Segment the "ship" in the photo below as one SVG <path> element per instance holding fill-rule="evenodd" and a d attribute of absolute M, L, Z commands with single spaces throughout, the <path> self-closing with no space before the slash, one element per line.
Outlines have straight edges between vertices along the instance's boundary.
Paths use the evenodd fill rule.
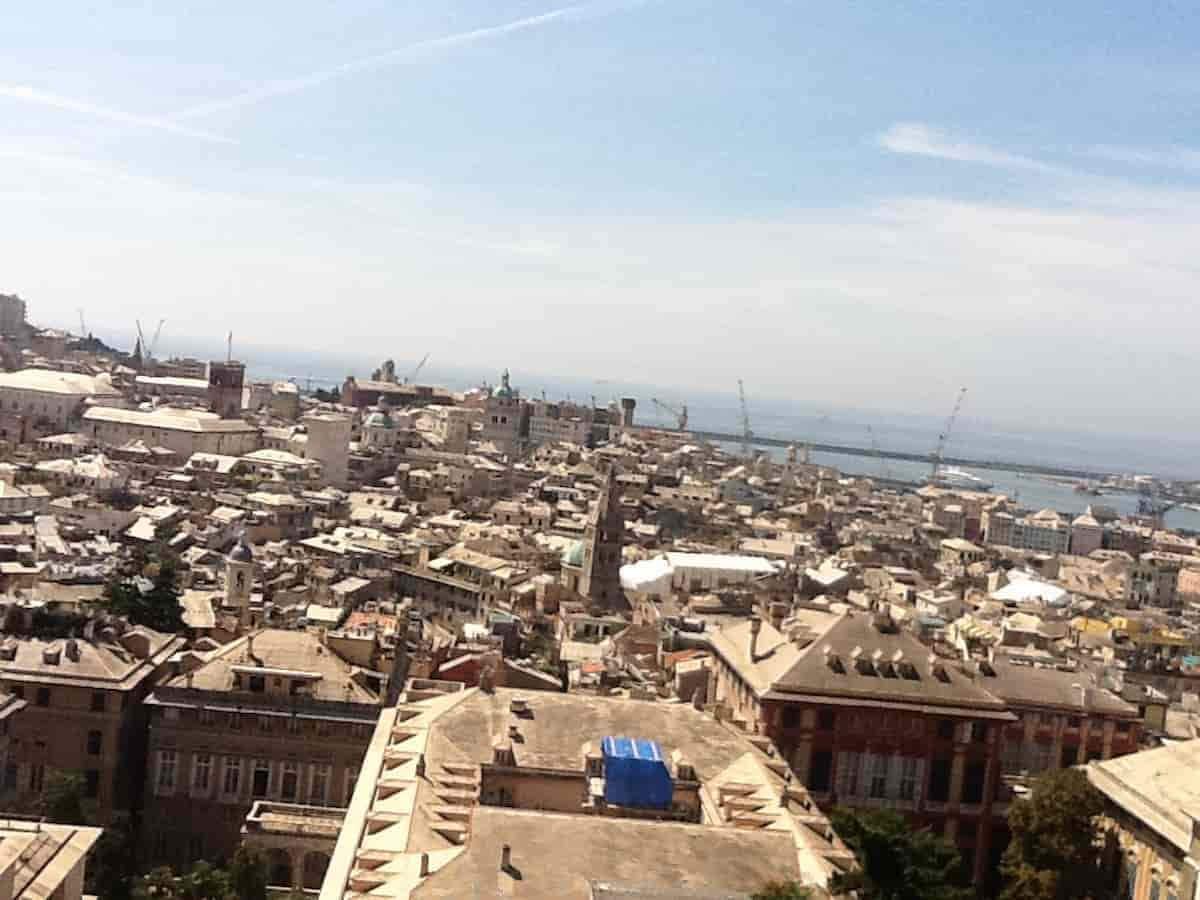
<path fill-rule="evenodd" d="M 955 466 L 940 466 L 935 474 L 927 480 L 928 484 L 938 487 L 963 490 L 988 491 L 992 489 L 993 484 L 974 474 Z"/>

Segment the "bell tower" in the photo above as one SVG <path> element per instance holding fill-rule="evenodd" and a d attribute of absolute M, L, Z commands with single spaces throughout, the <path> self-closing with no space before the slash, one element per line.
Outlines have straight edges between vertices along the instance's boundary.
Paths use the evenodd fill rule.
<path fill-rule="evenodd" d="M 620 572 L 624 534 L 624 521 L 620 506 L 620 492 L 615 465 L 609 464 L 595 507 L 589 517 L 583 539 L 583 555 L 579 585 L 579 593 L 611 609 L 619 609 L 626 605 L 620 582 Z"/>
<path fill-rule="evenodd" d="M 250 618 L 250 605 L 254 574 L 253 552 L 246 542 L 244 532 L 226 558 L 225 587 L 225 607 L 237 611 L 240 623 L 243 629 L 254 624 Z"/>

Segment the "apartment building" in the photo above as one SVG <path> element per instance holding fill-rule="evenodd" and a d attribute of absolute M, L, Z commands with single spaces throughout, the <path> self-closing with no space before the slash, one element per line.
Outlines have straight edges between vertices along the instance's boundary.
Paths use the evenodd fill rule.
<path fill-rule="evenodd" d="M 207 654 L 190 652 L 182 663 L 183 672 L 159 687 L 145 702 L 150 711 L 149 744 L 144 819 L 151 861 L 183 867 L 195 859 L 219 860 L 231 856 L 238 844 L 243 823 L 256 800 L 317 807 L 343 807 L 351 796 L 361 761 L 377 720 L 385 685 L 379 673 L 355 666 L 326 646 L 319 635 L 304 632 L 264 629 L 245 636 Z M 323 869 L 323 859 L 304 862 L 304 869 Z"/>
<path fill-rule="evenodd" d="M 83 773 L 86 800 L 95 807 L 99 824 L 107 823 L 114 812 L 134 809 L 139 802 L 145 757 L 145 721 L 142 701 L 169 672 L 169 660 L 183 645 L 183 639 L 111 619 L 89 624 L 84 637 L 63 640 L 9 635 L 0 644 L 0 682 L 4 690 L 25 701 L 26 706 L 9 727 L 10 748 L 3 770 L 2 801 L 9 809 L 28 810 L 38 801 L 52 773 Z"/>

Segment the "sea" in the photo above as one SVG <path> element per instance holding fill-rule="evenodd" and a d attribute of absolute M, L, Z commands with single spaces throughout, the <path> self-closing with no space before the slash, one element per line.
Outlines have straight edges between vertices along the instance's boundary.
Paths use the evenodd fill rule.
<path fill-rule="evenodd" d="M 945 451 L 948 456 L 983 458 L 1129 474 L 1151 474 L 1167 479 L 1200 480 L 1200 440 L 1151 440 L 1144 436 L 1044 428 L 1017 428 L 965 413 L 957 420 Z M 946 423 L 945 418 L 894 411 L 823 407 L 755 395 L 747 384 L 747 410 L 754 435 L 788 440 L 869 448 L 873 446 L 899 451 L 930 453 Z M 652 403 L 654 397 L 671 406 L 687 405 L 690 428 L 735 434 L 742 431 L 741 407 L 735 389 L 725 393 L 626 381 L 525 372 L 515 359 L 511 382 L 527 397 L 606 403 L 626 396 L 637 399 L 636 421 L 669 428 L 676 424 L 673 415 Z M 236 355 L 247 363 L 247 372 L 253 379 L 292 380 L 305 390 L 339 387 L 348 375 L 367 378 L 382 360 L 349 351 L 315 352 L 238 345 Z M 1013 498 L 1021 507 L 1033 510 L 1050 508 L 1067 515 L 1076 515 L 1095 503 L 1109 506 L 1124 514 L 1136 512 L 1139 498 L 1135 493 L 1107 491 L 1099 497 L 1077 492 L 1073 481 L 1029 474 L 1016 467 L 1012 470 L 980 470 L 973 473 L 993 484 L 993 491 Z M 929 475 L 929 464 L 862 456 L 812 452 L 809 459 L 843 472 L 917 482 Z M 429 359 L 416 380 L 462 390 L 499 381 L 500 373 Z M 1200 534 L 1200 512 L 1178 506 L 1166 513 L 1167 526 Z M 205 358 L 214 348 L 170 347 L 173 353 Z M 420 359 L 395 359 L 400 377 L 416 369 Z M 760 447 L 778 458 L 783 448 Z"/>

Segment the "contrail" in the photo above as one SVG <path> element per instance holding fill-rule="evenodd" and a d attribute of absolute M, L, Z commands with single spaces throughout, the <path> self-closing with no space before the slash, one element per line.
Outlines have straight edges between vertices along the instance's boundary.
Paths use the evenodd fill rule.
<path fill-rule="evenodd" d="M 0 84 L 0 96 L 33 104 L 77 113 L 117 123 L 146 129 L 157 130 L 177 135 L 218 143 L 236 144 L 233 139 L 157 117 L 135 114 L 45 92 L 26 86 Z"/>
<path fill-rule="evenodd" d="M 270 82 L 260 87 L 227 98 L 197 105 L 168 116 L 171 121 L 180 121 L 202 117 L 218 112 L 254 104 L 275 97 L 289 95 L 330 81 L 361 72 L 415 61 L 434 52 L 471 45 L 486 40 L 522 31 L 538 28 L 553 22 L 567 20 L 581 14 L 595 10 L 598 3 L 565 7 L 498 25 L 475 29 L 446 36 L 417 42 L 388 52 L 318 70 L 307 75 Z"/>

